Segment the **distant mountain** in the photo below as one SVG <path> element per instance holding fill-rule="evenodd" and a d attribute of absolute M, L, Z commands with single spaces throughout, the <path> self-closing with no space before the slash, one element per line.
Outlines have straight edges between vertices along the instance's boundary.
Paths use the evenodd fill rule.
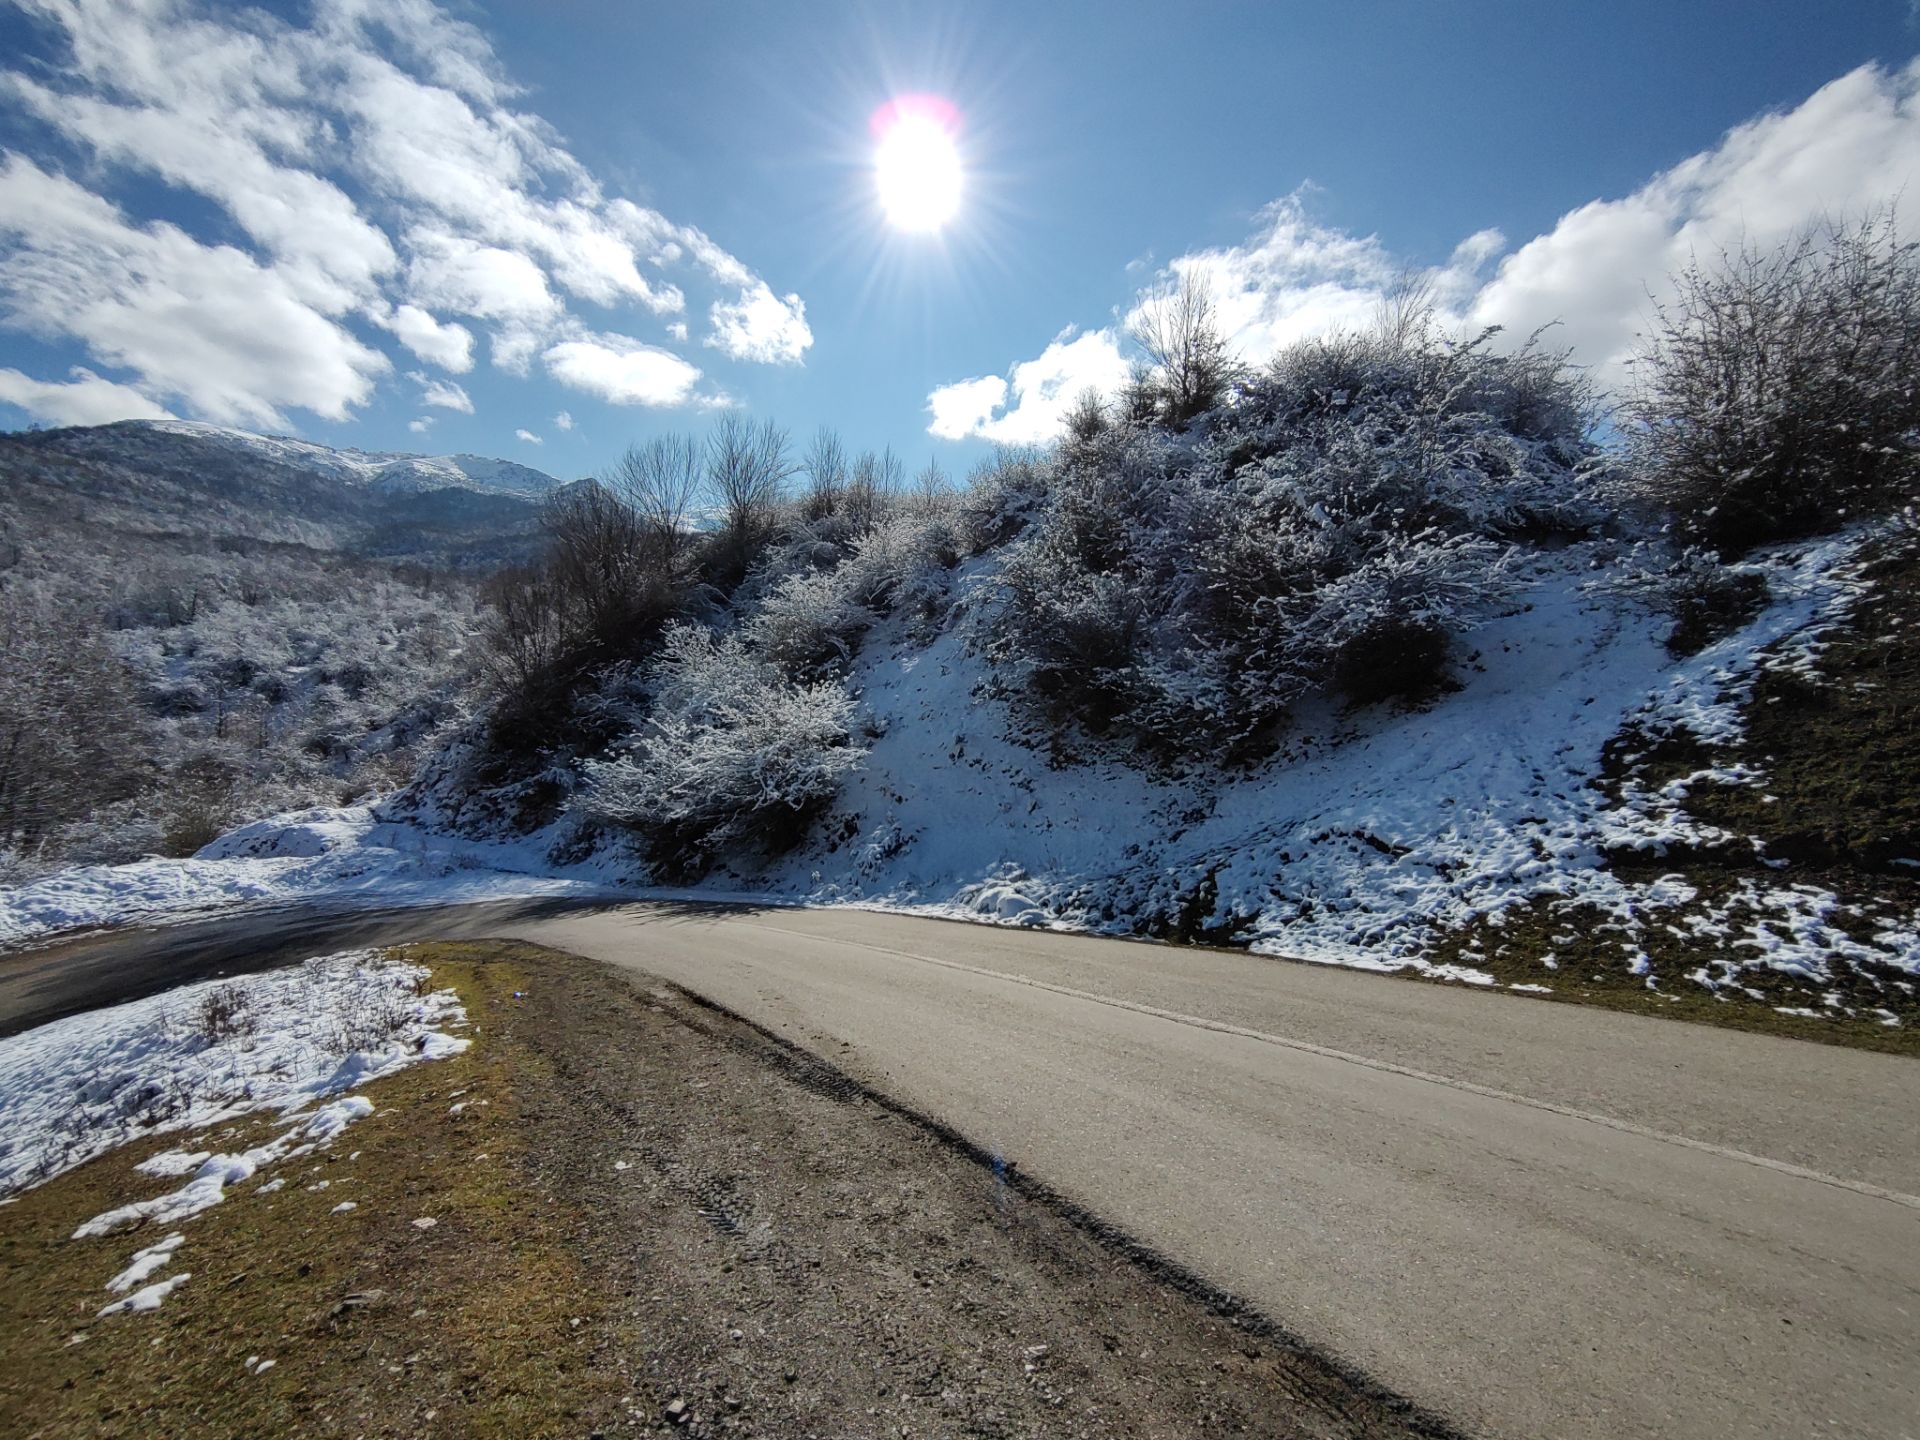
<path fill-rule="evenodd" d="M 562 484 L 547 473 L 514 462 L 468 454 L 434 456 L 338 449 L 289 437 L 266 436 L 195 422 L 162 419 L 96 427 L 97 431 L 148 431 L 226 448 L 242 457 L 257 457 L 385 492 L 413 493 L 450 488 L 514 495 L 526 499 L 540 499 Z"/>
<path fill-rule="evenodd" d="M 131 536 L 167 536 L 232 543 L 295 544 L 314 549 L 484 569 L 526 558 L 537 547 L 539 502 L 564 482 L 515 462 L 465 455 L 435 457 L 367 452 L 183 421 L 127 421 L 99 426 L 0 434 L 0 519 L 15 525 L 116 531 Z"/>

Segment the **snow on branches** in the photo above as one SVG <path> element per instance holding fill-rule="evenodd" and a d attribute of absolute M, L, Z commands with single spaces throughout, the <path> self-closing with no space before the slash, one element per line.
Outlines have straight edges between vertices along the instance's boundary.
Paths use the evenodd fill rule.
<path fill-rule="evenodd" d="M 670 627 L 654 672 L 655 694 L 640 726 L 610 758 L 585 762 L 586 784 L 575 804 L 590 817 L 650 831 L 657 855 L 713 854 L 735 844 L 779 844 L 836 793 L 842 776 L 867 753 L 851 736 L 856 703 L 838 682 L 795 683 L 773 664 L 750 653 L 739 634 L 715 635 L 693 624 Z"/>

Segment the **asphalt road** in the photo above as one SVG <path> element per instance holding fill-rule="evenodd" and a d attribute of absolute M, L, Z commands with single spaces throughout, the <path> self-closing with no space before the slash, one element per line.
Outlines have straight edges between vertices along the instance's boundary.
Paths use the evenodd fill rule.
<path fill-rule="evenodd" d="M 747 911 L 645 905 L 596 912 L 404 916 L 413 933 L 512 934 L 594 956 L 700 993 L 821 1054 L 908 1105 L 942 1119 L 1208 1279 L 1241 1294 L 1290 1330 L 1473 1433 L 1517 1437 L 1920 1436 L 1920 1068 L 1910 1060 L 1248 957 L 842 911 Z M 86 963 L 72 948 L 23 979 L 0 959 L 0 1029 L 28 1002 L 138 974 L 136 953 L 61 989 L 57 976 Z"/>

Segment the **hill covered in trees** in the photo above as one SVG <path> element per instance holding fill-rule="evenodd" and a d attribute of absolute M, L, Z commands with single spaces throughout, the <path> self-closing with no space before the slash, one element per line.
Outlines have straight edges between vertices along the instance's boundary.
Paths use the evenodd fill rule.
<path fill-rule="evenodd" d="M 481 577 L 540 552 L 540 505 L 559 483 L 524 466 L 478 459 L 371 455 L 174 421 L 124 424 L 0 435 L 0 850 L 13 872 L 31 873 L 62 862 L 191 853 L 226 828 L 278 808 L 345 801 L 405 782 L 429 741 L 477 700 L 478 657 L 472 646 Z"/>

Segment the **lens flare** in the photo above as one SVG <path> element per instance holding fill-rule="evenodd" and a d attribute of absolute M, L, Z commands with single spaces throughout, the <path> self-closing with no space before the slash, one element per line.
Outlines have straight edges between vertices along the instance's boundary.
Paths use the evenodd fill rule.
<path fill-rule="evenodd" d="M 906 95 L 893 99 L 876 111 L 870 124 L 877 141 L 873 164 L 878 197 L 890 223 L 899 230 L 929 234 L 941 229 L 957 215 L 964 188 L 964 171 L 956 139 L 959 123 L 959 112 L 949 101 L 933 95 Z"/>

